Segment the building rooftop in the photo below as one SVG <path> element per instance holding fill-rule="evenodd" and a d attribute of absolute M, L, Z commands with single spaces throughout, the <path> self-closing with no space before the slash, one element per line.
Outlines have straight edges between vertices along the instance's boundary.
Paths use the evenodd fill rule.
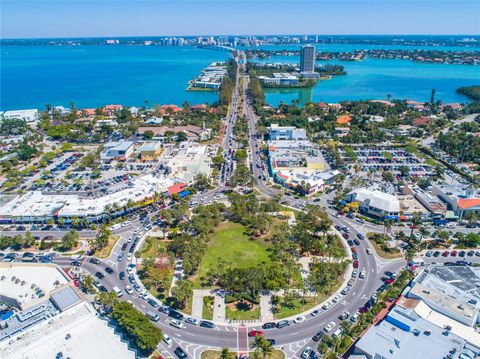
<path fill-rule="evenodd" d="M 433 325 L 428 321 L 424 319 L 413 311 L 396 305 L 388 314 L 385 319 L 377 325 L 370 328 L 356 345 L 355 354 L 368 353 L 369 357 L 380 358 L 397 358 L 401 359 L 406 358 L 412 359 L 439 358 L 444 358 L 453 353 L 457 359 L 460 353 L 471 354 L 473 349 L 478 354 L 478 349 L 468 344 L 465 340 L 451 332 L 446 331 L 444 328 Z M 474 356 L 464 358 L 476 358 Z"/>
<path fill-rule="evenodd" d="M 0 356 L 4 359 L 38 359 L 58 357 L 58 353 L 62 353 L 64 358 L 130 358 L 135 358 L 135 352 L 129 350 L 126 343 L 121 341 L 120 336 L 116 335 L 113 328 L 108 326 L 107 321 L 100 319 L 93 308 L 87 302 L 82 302 L 66 311 L 42 320 L 23 332 L 18 338 L 0 342 Z"/>
<path fill-rule="evenodd" d="M 354 190 L 349 194 L 355 194 L 355 200 L 365 203 L 368 203 L 369 206 L 389 212 L 400 212 L 400 205 L 398 200 L 396 196 L 382 192 L 377 190 L 373 190 L 365 188 L 359 188 Z"/>
<path fill-rule="evenodd" d="M 69 280 L 65 273 L 55 265 L 28 263 L 0 263 L 0 284 L 1 290 L 0 297 L 21 308 L 25 309 L 39 303 L 49 297 L 52 292 L 57 289 L 68 284 Z"/>

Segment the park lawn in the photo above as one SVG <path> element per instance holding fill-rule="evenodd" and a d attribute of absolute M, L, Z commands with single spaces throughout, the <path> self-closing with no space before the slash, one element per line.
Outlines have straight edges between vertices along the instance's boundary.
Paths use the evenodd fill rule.
<path fill-rule="evenodd" d="M 161 253 L 167 253 L 167 242 L 161 240 L 154 237 L 150 237 L 145 240 L 145 241 L 140 251 L 140 257 L 143 258 L 157 258 L 157 256 Z"/>
<path fill-rule="evenodd" d="M 243 268 L 254 267 L 263 262 L 267 263 L 271 262 L 268 251 L 270 244 L 260 239 L 250 240 L 244 233 L 245 227 L 239 224 L 230 222 L 222 222 L 215 230 L 212 236 L 208 249 L 199 266 L 194 282 L 194 288 L 202 288 L 202 278 L 206 277 L 209 270 L 217 265 L 219 258 L 221 258 L 236 268 Z"/>
<path fill-rule="evenodd" d="M 110 236 L 108 242 L 107 246 L 103 248 L 99 251 L 95 253 L 95 255 L 96 257 L 104 259 L 109 257 L 111 252 L 113 248 L 120 238 L 120 236 L 116 235 L 114 236 Z"/>
<path fill-rule="evenodd" d="M 207 297 L 203 297 L 203 303 L 202 318 L 208 320 L 213 320 L 213 311 L 214 297 L 210 296 L 205 296 Z"/>
<path fill-rule="evenodd" d="M 328 295 L 320 295 L 316 298 L 312 297 L 305 297 L 305 303 L 302 303 L 302 298 L 299 298 L 294 301 L 294 307 L 291 308 L 283 306 L 282 305 L 280 311 L 274 314 L 274 319 L 281 319 L 296 315 L 306 311 L 318 305 L 323 302 Z M 336 290 L 337 288 L 333 289 Z"/>
<path fill-rule="evenodd" d="M 242 303 L 238 303 L 237 302 L 238 306 L 233 303 L 226 305 L 226 318 L 232 320 L 256 320 L 260 318 L 260 306 L 256 305 L 252 310 L 243 309 Z"/>
<path fill-rule="evenodd" d="M 207 350 L 201 353 L 201 359 L 220 359 L 221 357 L 221 351 Z M 266 355 L 266 359 L 285 359 L 285 353 L 280 350 L 276 350 L 271 354 Z M 228 358 L 232 358 L 232 359 L 236 357 L 233 351 L 230 354 L 232 355 Z"/>

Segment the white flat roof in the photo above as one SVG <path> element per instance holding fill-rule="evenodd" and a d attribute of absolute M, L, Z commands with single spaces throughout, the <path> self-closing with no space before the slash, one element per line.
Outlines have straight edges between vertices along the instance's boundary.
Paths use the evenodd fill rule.
<path fill-rule="evenodd" d="M 0 263 L 0 281 L 1 295 L 14 299 L 19 303 L 23 309 L 37 303 L 42 300 L 45 300 L 52 291 L 69 283 L 65 273 L 55 265 L 48 264 L 28 263 Z M 37 293 L 37 287 L 43 292 L 45 296 L 41 298 Z"/>
<path fill-rule="evenodd" d="M 87 302 L 83 302 L 62 313 L 33 327 L 29 331 L 25 332 L 18 339 L 0 343 L 0 358 L 5 359 L 34 359 L 55 358 L 58 352 L 62 352 L 64 358 L 107 358 L 126 359 L 135 358 L 135 353 L 129 350 L 126 343 L 122 342 L 120 337 L 114 333 L 114 329 L 109 327 L 106 321 L 99 318 L 92 307 Z"/>

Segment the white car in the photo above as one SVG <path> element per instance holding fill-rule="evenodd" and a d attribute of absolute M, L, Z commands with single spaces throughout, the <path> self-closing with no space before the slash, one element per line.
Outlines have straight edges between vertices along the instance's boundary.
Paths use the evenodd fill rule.
<path fill-rule="evenodd" d="M 173 340 L 172 339 L 169 335 L 165 334 L 163 336 L 163 341 L 169 346 L 171 346 L 173 344 Z"/>
<path fill-rule="evenodd" d="M 335 304 L 336 303 L 340 301 L 343 297 L 341 294 L 337 294 L 332 300 Z"/>
<path fill-rule="evenodd" d="M 294 325 L 295 324 L 298 324 L 303 322 L 305 321 L 305 317 L 301 316 L 298 317 L 293 320 Z"/>
<path fill-rule="evenodd" d="M 322 307 L 322 309 L 326 310 L 330 308 L 333 304 L 333 303 L 329 301 L 325 303 Z"/>
<path fill-rule="evenodd" d="M 301 357 L 302 359 L 306 359 L 310 358 L 310 355 L 315 352 L 313 350 L 311 347 L 306 347 L 308 348 L 305 348 L 301 355 Z"/>
<path fill-rule="evenodd" d="M 131 261 L 132 257 L 132 254 L 130 253 L 128 253 L 127 257 L 127 261 Z"/>
<path fill-rule="evenodd" d="M 175 327 L 179 329 L 182 329 L 186 326 L 179 320 L 172 320 L 169 324 L 174 327 Z"/>
<path fill-rule="evenodd" d="M 359 275 L 359 278 L 364 279 L 365 279 L 366 275 L 366 271 L 364 270 L 362 270 Z"/>
<path fill-rule="evenodd" d="M 328 323 L 324 328 L 325 333 L 326 332 L 330 332 L 335 326 L 336 325 L 335 322 L 331 321 L 333 322 Z"/>
<path fill-rule="evenodd" d="M 133 292 L 133 290 L 131 286 L 129 285 L 128 284 L 125 288 L 125 292 L 128 294 L 132 294 Z"/>
<path fill-rule="evenodd" d="M 371 255 L 372 254 L 372 250 L 369 248 L 367 248 L 366 251 L 367 254 Z"/>

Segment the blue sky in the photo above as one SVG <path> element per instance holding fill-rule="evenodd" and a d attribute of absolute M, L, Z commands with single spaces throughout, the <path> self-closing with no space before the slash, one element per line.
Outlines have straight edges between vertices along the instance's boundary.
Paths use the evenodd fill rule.
<path fill-rule="evenodd" d="M 480 34 L 480 1 L 446 0 L 352 0 L 322 1 L 262 0 L 240 1 L 236 0 L 192 1 L 96 0 L 58 0 L 54 1 L 36 0 L 1 0 L 1 38 L 58 37 L 129 36 L 231 34 L 456 34 Z"/>

